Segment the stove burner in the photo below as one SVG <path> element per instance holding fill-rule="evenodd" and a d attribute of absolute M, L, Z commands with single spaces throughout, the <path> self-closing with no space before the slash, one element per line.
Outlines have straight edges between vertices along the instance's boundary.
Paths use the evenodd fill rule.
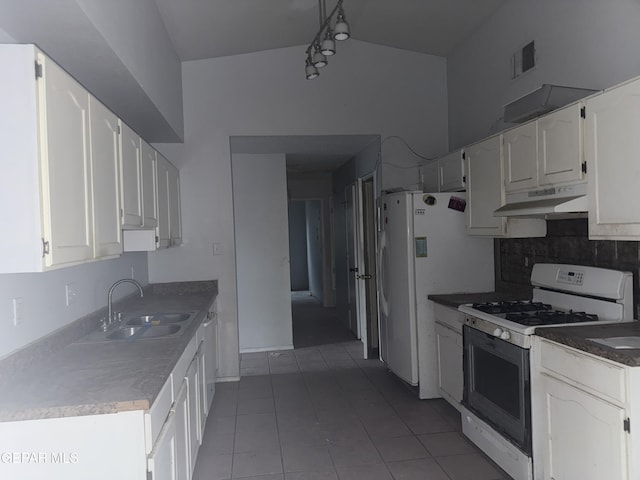
<path fill-rule="evenodd" d="M 500 302 L 476 303 L 471 307 L 485 313 L 493 314 L 497 314 L 521 312 L 534 312 L 547 310 L 551 310 L 551 306 L 541 302 L 525 301 L 502 301 Z"/>
<path fill-rule="evenodd" d="M 584 312 L 574 312 L 572 311 L 566 312 L 554 310 L 546 310 L 530 313 L 525 312 L 521 313 L 507 313 L 506 320 L 512 321 L 527 326 L 536 326 L 575 323 L 598 321 L 598 316 L 594 314 L 588 314 Z"/>

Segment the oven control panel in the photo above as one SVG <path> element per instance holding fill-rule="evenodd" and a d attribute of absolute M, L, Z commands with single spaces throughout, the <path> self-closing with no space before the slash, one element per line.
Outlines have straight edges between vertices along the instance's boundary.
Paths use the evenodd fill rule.
<path fill-rule="evenodd" d="M 557 276 L 557 282 L 560 283 L 573 285 L 582 286 L 584 282 L 584 272 L 575 270 L 571 270 L 559 269 Z"/>
<path fill-rule="evenodd" d="M 465 324 L 469 327 L 482 332 L 493 337 L 524 348 L 530 348 L 531 341 L 529 335 L 525 335 L 501 325 L 495 325 L 497 324 L 468 314 L 465 318 Z"/>

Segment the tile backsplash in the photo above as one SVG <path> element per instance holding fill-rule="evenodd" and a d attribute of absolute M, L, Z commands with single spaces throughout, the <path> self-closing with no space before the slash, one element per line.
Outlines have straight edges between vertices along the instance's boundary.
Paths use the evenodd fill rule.
<path fill-rule="evenodd" d="M 587 219 L 547 220 L 547 236 L 542 238 L 496 239 L 496 274 L 496 289 L 501 290 L 508 290 L 512 288 L 520 288 L 529 284 L 532 266 L 536 263 L 562 263 L 600 267 L 633 272 L 634 279 L 634 317 L 638 319 L 639 313 L 638 305 L 640 298 L 639 277 L 640 265 L 640 242 L 630 241 L 589 240 Z"/>

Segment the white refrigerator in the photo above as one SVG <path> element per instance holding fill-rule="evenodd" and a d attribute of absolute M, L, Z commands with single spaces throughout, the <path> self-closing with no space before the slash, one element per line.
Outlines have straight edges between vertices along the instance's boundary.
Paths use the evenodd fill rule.
<path fill-rule="evenodd" d="M 466 232 L 466 196 L 465 192 L 445 193 L 400 192 L 383 195 L 380 199 L 378 264 L 380 327 L 380 356 L 391 371 L 406 382 L 418 388 L 420 398 L 439 398 L 436 342 L 433 303 L 427 300 L 427 295 L 494 291 L 494 271 L 493 238 L 470 237 Z"/>

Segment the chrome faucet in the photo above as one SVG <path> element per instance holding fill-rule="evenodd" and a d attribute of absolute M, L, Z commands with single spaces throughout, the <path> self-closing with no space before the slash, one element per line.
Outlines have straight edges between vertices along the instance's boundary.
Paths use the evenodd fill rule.
<path fill-rule="evenodd" d="M 107 321 L 109 325 L 114 321 L 112 310 L 112 295 L 114 290 L 119 284 L 124 283 L 130 283 L 134 285 L 138 288 L 141 298 L 144 297 L 142 286 L 136 280 L 132 279 L 125 278 L 117 281 L 110 287 L 108 294 L 108 314 Z"/>

